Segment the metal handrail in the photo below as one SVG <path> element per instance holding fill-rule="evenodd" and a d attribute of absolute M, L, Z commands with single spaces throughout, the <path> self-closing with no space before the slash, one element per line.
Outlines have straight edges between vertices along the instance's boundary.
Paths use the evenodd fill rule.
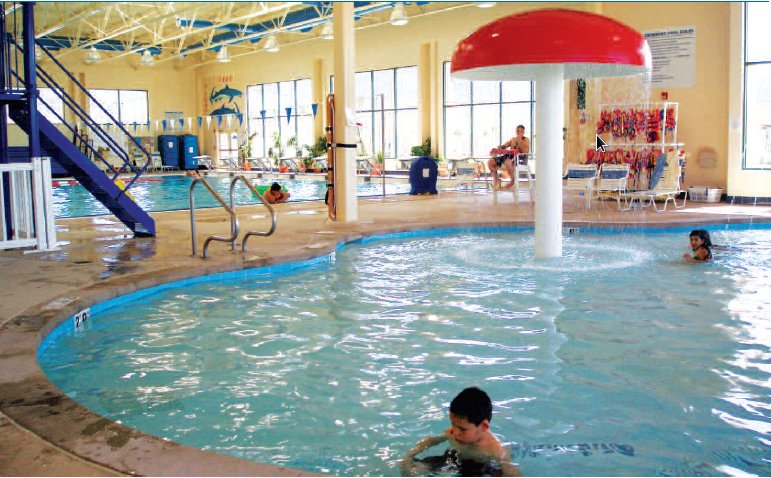
<path fill-rule="evenodd" d="M 271 227 L 268 232 L 252 231 L 246 232 L 242 240 L 242 244 L 241 249 L 243 253 L 246 249 L 246 243 L 249 237 L 254 236 L 267 236 L 272 235 L 276 228 L 277 224 L 277 215 L 271 204 L 266 200 L 246 178 L 244 175 L 237 175 L 231 180 L 230 187 L 230 205 L 231 209 L 235 210 L 235 185 L 239 180 L 243 181 L 252 192 L 252 193 L 256 195 L 269 211 L 271 216 Z M 235 236 L 232 243 L 232 248 L 235 249 Z M 234 219 L 231 216 L 231 230 L 233 227 L 232 220 Z"/>
<path fill-rule="evenodd" d="M 192 182 L 189 189 L 189 197 L 191 224 L 192 248 L 192 254 L 194 257 L 197 253 L 197 247 L 195 217 L 194 194 L 195 186 L 200 182 L 205 186 L 231 217 L 231 229 L 232 237 L 228 238 L 214 235 L 207 237 L 204 243 L 201 258 L 207 258 L 207 251 L 209 243 L 213 240 L 217 241 L 234 243 L 239 231 L 239 224 L 237 216 L 233 209 L 226 203 L 207 181 L 197 176 Z"/>

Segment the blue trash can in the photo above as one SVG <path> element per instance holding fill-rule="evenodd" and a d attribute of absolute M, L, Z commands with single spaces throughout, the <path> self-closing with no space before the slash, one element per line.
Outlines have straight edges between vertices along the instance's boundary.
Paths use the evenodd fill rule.
<path fill-rule="evenodd" d="M 175 169 L 178 169 L 180 164 L 179 145 L 177 136 L 173 135 L 158 135 L 158 149 L 164 166 L 169 166 Z"/>
<path fill-rule="evenodd" d="M 179 147 L 178 151 L 179 157 L 179 170 L 193 170 L 198 169 L 198 160 L 194 158 L 199 155 L 198 142 L 197 136 L 193 135 L 183 135 L 178 137 L 179 141 Z"/>
<path fill-rule="evenodd" d="M 424 194 L 437 194 L 436 186 L 438 177 L 438 168 L 436 163 L 432 158 L 426 157 L 421 157 L 413 161 L 410 170 L 410 175 L 411 195 Z"/>

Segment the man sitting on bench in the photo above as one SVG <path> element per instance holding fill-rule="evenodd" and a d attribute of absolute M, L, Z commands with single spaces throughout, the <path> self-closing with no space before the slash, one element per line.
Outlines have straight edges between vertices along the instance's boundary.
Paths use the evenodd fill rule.
<path fill-rule="evenodd" d="M 525 128 L 523 124 L 516 127 L 516 136 L 496 148 L 493 148 L 490 153 L 493 157 L 488 161 L 488 165 L 493 181 L 493 188 L 497 190 L 500 189 L 500 179 L 497 169 L 502 166 L 506 167 L 511 178 L 511 183 L 506 187 L 511 188 L 517 179 L 514 160 L 518 161 L 529 153 L 530 147 L 530 141 L 525 135 Z M 505 149 L 508 151 L 499 151 Z"/>

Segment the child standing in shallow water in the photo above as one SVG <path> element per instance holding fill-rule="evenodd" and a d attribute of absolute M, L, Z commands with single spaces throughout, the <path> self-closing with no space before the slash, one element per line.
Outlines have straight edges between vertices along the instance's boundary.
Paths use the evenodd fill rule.
<path fill-rule="evenodd" d="M 416 446 L 407 453 L 407 457 L 400 461 L 401 473 L 406 476 L 417 476 L 440 470 L 448 466 L 456 469 L 461 476 L 521 476 L 519 469 L 511 463 L 509 453 L 489 430 L 489 424 L 492 417 L 492 402 L 485 392 L 475 387 L 464 389 L 451 403 L 449 413 L 451 425 L 442 435 L 430 436 L 420 440 Z M 449 446 L 443 455 L 426 457 L 420 460 L 414 457 L 426 449 L 447 441 Z"/>
<path fill-rule="evenodd" d="M 685 253 L 682 258 L 688 262 L 709 262 L 712 258 L 711 247 L 713 247 L 708 231 L 701 229 L 697 230 L 693 230 L 690 234 L 690 245 L 693 251 L 693 255 Z"/>

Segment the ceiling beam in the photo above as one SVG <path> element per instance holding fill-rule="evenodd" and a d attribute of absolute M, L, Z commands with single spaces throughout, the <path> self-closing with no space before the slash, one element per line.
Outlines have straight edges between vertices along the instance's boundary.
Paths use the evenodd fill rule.
<path fill-rule="evenodd" d="M 111 8 L 112 4 L 104 4 L 99 7 L 84 11 L 68 19 L 50 27 L 48 27 L 44 30 L 36 34 L 36 38 L 49 35 L 73 23 L 81 21 L 106 9 Z"/>
<path fill-rule="evenodd" d="M 251 12 L 247 14 L 228 19 L 228 21 L 219 23 L 193 31 L 185 31 L 179 34 L 160 40 L 144 46 L 147 48 L 156 46 L 185 37 L 192 34 L 198 34 L 205 31 L 212 30 L 222 25 L 232 22 L 247 20 L 264 15 L 267 15 L 295 5 L 295 2 L 284 2 L 277 4 L 273 4 L 269 6 L 264 2 L 260 2 L 261 11 L 255 12 Z M 142 50 L 144 48 L 137 48 L 103 60 L 101 62 L 111 61 Z M 207 6 L 205 3 L 203 6 Z"/>

